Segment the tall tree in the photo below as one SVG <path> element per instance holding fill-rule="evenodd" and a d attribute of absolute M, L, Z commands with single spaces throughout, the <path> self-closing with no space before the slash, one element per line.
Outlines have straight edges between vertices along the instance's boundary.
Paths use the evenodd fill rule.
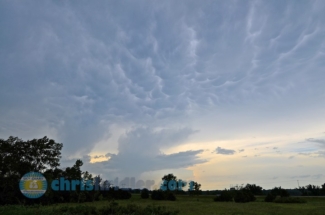
<path fill-rule="evenodd" d="M 174 180 L 176 181 L 177 179 L 176 175 L 175 177 L 171 172 L 170 174 L 166 175 L 165 174 L 162 178 L 162 180 L 165 180 L 169 182 L 169 181 Z"/>
<path fill-rule="evenodd" d="M 46 136 L 40 139 L 36 139 L 25 141 L 17 137 L 10 136 L 7 140 L 0 139 L 0 204 L 9 203 L 15 203 L 17 200 L 17 196 L 21 196 L 18 185 L 20 178 L 26 173 L 32 171 L 44 172 L 47 169 L 53 169 L 59 166 L 59 161 L 61 157 L 61 150 L 63 146 L 61 143 L 56 143 L 55 141 L 48 138 Z"/>

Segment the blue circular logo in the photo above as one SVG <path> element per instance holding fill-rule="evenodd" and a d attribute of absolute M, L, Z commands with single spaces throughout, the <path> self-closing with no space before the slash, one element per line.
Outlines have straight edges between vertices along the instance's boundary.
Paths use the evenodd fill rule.
<path fill-rule="evenodd" d="M 20 190 L 25 197 L 34 199 L 39 198 L 46 192 L 47 188 L 47 183 L 46 179 L 41 173 L 35 172 L 30 172 L 28 173 L 27 173 L 21 178 L 19 186 L 20 188 Z"/>

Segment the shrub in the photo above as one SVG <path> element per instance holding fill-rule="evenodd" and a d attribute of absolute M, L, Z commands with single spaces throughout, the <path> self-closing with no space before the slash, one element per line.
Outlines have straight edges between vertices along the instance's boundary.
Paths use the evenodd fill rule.
<path fill-rule="evenodd" d="M 149 193 L 148 189 L 143 189 L 141 192 L 141 198 L 144 199 L 148 199 L 149 197 Z"/>
<path fill-rule="evenodd" d="M 120 189 L 118 190 L 110 191 L 109 195 L 111 198 L 116 199 L 130 199 L 131 197 L 131 193 L 125 190 Z M 107 198 L 110 199 L 109 197 Z"/>
<path fill-rule="evenodd" d="M 247 196 L 250 202 L 251 201 L 255 201 L 256 199 L 256 198 L 252 192 L 248 190 L 243 190 L 243 191 Z"/>
<path fill-rule="evenodd" d="M 236 194 L 234 198 L 234 201 L 238 203 L 244 203 L 249 202 L 249 198 L 246 194 L 246 193 L 242 191 L 238 191 L 237 193 L 236 191 Z"/>
<path fill-rule="evenodd" d="M 216 196 L 214 199 L 214 201 L 226 202 L 233 201 L 233 197 L 230 191 L 225 191 L 227 190 L 221 192 L 220 196 Z"/>
<path fill-rule="evenodd" d="M 281 197 L 289 197 L 290 195 L 287 190 L 283 189 L 281 189 L 280 194 Z"/>
<path fill-rule="evenodd" d="M 175 201 L 176 199 L 176 197 L 173 192 L 167 191 L 158 190 L 154 190 L 151 195 L 151 199 L 156 200 L 166 200 Z"/>
<path fill-rule="evenodd" d="M 275 200 L 276 196 L 271 193 L 268 193 L 266 197 L 265 198 L 265 202 L 273 202 Z"/>
<path fill-rule="evenodd" d="M 304 203 L 308 202 L 304 199 L 297 197 L 280 197 L 282 198 L 278 198 L 273 201 L 276 203 Z"/>
<path fill-rule="evenodd" d="M 240 203 L 244 203 L 252 201 L 255 201 L 256 199 L 255 197 L 250 191 L 246 190 L 240 190 L 236 192 L 234 199 L 235 202 Z"/>
<path fill-rule="evenodd" d="M 290 196 L 289 192 L 286 190 L 280 187 L 276 187 L 271 190 L 271 194 L 275 196 L 288 197 Z"/>
<path fill-rule="evenodd" d="M 154 190 L 153 192 L 152 190 L 151 199 L 156 200 L 164 200 L 164 194 L 162 190 Z"/>
<path fill-rule="evenodd" d="M 171 192 L 167 192 L 169 193 L 166 193 L 166 199 L 171 201 L 175 201 L 176 199 L 175 195 Z"/>

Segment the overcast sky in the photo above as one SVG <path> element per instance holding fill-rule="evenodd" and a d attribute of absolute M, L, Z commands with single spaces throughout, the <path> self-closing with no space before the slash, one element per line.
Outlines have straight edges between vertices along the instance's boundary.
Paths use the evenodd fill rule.
<path fill-rule="evenodd" d="M 25 140 L 47 136 L 63 144 L 61 167 L 71 166 L 78 157 L 84 161 L 84 169 L 108 179 L 131 177 L 138 179 L 153 179 L 158 185 L 163 174 L 172 173 L 181 179 L 198 181 L 204 189 L 224 189 L 233 184 L 255 183 L 265 188 L 280 186 L 287 188 L 297 187 L 297 179 L 301 185 L 314 184 L 321 185 L 325 180 L 325 1 L 317 1 L 139 1 L 26 1 L 0 0 L 0 138 L 6 139 L 10 136 L 17 136 Z"/>

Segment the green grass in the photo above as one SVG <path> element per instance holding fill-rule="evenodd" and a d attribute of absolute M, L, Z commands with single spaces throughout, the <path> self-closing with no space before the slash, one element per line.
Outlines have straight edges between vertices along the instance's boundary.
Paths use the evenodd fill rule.
<path fill-rule="evenodd" d="M 133 194 L 131 199 L 127 200 L 120 200 L 116 201 L 119 205 L 124 206 L 131 203 L 144 207 L 151 204 L 162 206 L 166 206 L 170 210 L 179 210 L 181 215 L 215 215 L 219 214 L 232 215 L 279 215 L 305 214 L 316 215 L 325 215 L 325 198 L 318 197 L 306 198 L 307 203 L 301 204 L 284 204 L 264 202 L 264 197 L 257 197 L 257 201 L 246 203 L 224 202 L 213 202 L 213 196 L 201 196 L 197 197 L 183 196 L 177 196 L 177 200 L 173 202 L 171 201 L 157 201 L 149 199 L 141 199 L 139 195 Z M 13 215 L 17 214 L 27 215 L 46 214 L 46 211 L 50 211 L 54 207 L 60 207 L 68 205 L 71 206 L 77 206 L 77 203 L 70 203 L 68 204 L 61 204 L 57 205 L 36 207 L 10 206 L 0 206 L 0 215 Z M 82 203 L 82 205 L 91 205 L 100 208 L 109 204 L 108 201 L 97 201 L 99 202 L 87 203 Z"/>

